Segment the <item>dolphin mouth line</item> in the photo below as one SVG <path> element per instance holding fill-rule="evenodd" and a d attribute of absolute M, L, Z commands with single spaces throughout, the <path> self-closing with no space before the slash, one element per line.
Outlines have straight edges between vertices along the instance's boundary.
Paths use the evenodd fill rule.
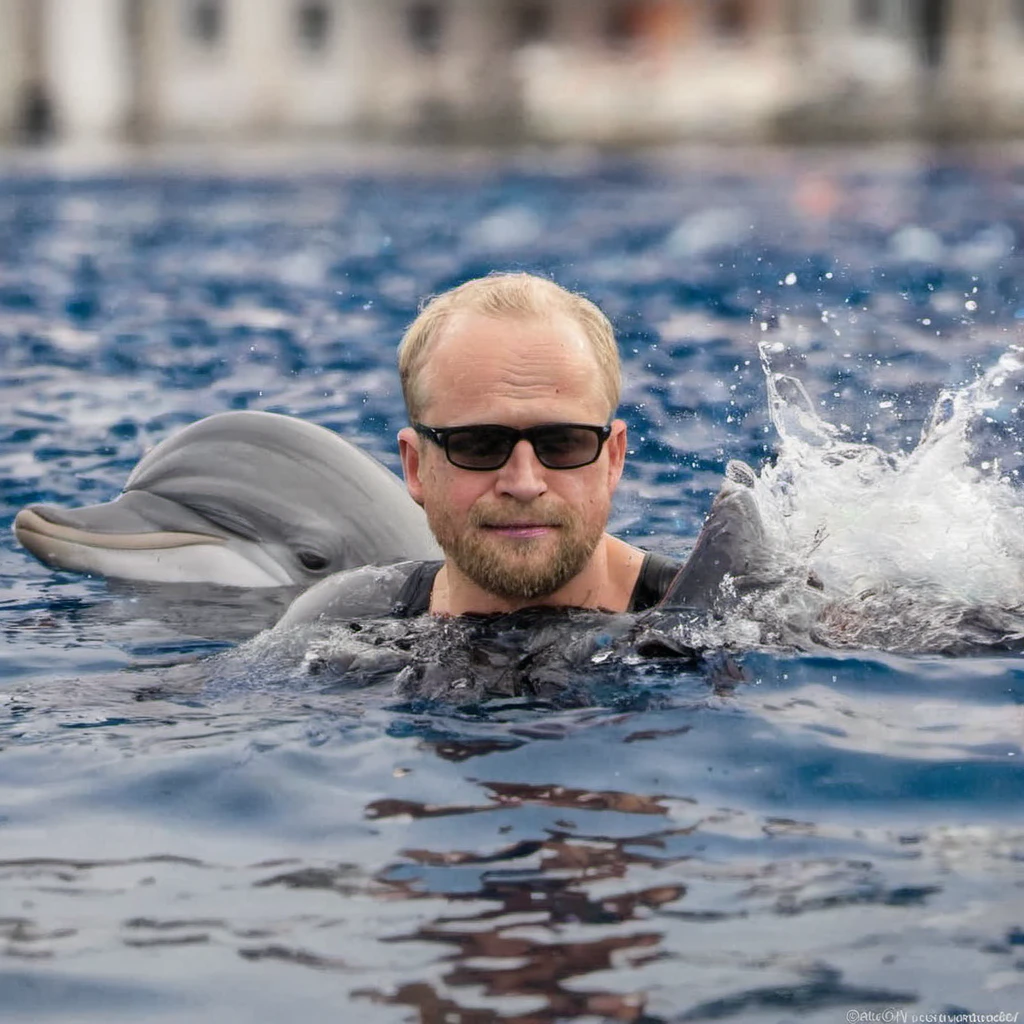
<path fill-rule="evenodd" d="M 21 509 L 15 517 L 13 529 L 20 542 L 26 533 L 47 541 L 57 540 L 93 548 L 120 550 L 161 550 L 208 544 L 225 545 L 224 538 L 211 535 L 171 531 L 157 531 L 139 534 L 121 533 L 99 533 L 53 523 L 30 509 Z"/>

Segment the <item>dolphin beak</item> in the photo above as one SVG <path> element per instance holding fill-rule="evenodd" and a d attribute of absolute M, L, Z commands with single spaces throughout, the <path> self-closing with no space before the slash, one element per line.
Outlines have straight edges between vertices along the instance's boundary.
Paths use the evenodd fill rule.
<path fill-rule="evenodd" d="M 195 545 L 224 545 L 224 538 L 202 533 L 159 529 L 132 511 L 110 503 L 82 509 L 70 510 L 42 505 L 29 506 L 19 511 L 14 521 L 13 530 L 16 540 L 33 555 L 45 564 L 60 568 L 89 572 L 97 571 L 106 556 L 117 553 L 144 553 L 186 548 Z"/>
<path fill-rule="evenodd" d="M 128 493 L 111 502 L 73 510 L 43 505 L 28 506 L 17 514 L 13 526 L 16 540 L 40 561 L 54 568 L 125 579 L 159 582 L 208 583 L 247 587 L 281 587 L 295 584 L 286 569 L 254 543 L 219 533 L 214 523 L 207 528 L 202 517 L 187 509 L 149 495 Z"/>
<path fill-rule="evenodd" d="M 58 542 L 114 550 L 158 550 L 198 544 L 224 544 L 224 539 L 208 534 L 155 529 L 139 517 L 131 530 L 128 524 L 106 523 L 100 529 L 88 514 L 98 509 L 108 509 L 112 506 L 93 506 L 87 509 L 67 510 L 41 505 L 33 505 L 20 510 L 15 518 L 13 526 L 16 539 L 36 556 L 46 561 L 44 552 L 48 544 Z"/>

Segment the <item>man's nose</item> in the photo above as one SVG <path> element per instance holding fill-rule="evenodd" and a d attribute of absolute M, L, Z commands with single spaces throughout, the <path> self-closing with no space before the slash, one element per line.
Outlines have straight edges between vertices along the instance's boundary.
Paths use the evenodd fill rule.
<path fill-rule="evenodd" d="M 496 485 L 499 493 L 508 495 L 520 501 L 529 501 L 545 493 L 547 489 L 547 484 L 544 468 L 538 460 L 531 444 L 525 439 L 520 439 L 506 463 L 499 471 Z"/>

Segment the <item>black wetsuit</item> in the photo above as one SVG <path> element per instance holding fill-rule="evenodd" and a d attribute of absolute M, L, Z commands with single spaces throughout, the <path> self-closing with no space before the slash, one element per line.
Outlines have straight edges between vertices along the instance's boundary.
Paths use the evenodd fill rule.
<path fill-rule="evenodd" d="M 392 617 L 409 618 L 428 613 L 433 582 L 444 562 L 438 561 L 406 561 L 387 566 L 368 566 L 336 573 L 299 596 L 277 624 L 284 627 L 317 621 L 339 621 L 366 618 Z M 681 563 L 668 557 L 648 552 L 645 556 L 627 608 L 628 612 L 640 612 L 658 603 L 681 568 Z"/>

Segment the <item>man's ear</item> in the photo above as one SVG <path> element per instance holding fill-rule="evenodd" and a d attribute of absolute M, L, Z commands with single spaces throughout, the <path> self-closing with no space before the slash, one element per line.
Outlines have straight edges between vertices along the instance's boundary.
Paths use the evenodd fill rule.
<path fill-rule="evenodd" d="M 627 429 L 625 421 L 620 419 L 614 419 L 611 425 L 611 433 L 605 446 L 608 452 L 609 484 L 610 489 L 614 490 L 618 483 L 623 471 L 627 445 Z"/>
<path fill-rule="evenodd" d="M 417 504 L 423 505 L 422 495 L 423 489 L 420 473 L 420 454 L 419 447 L 420 439 L 413 428 L 405 427 L 399 431 L 398 436 L 399 451 L 404 476 L 408 492 Z"/>

